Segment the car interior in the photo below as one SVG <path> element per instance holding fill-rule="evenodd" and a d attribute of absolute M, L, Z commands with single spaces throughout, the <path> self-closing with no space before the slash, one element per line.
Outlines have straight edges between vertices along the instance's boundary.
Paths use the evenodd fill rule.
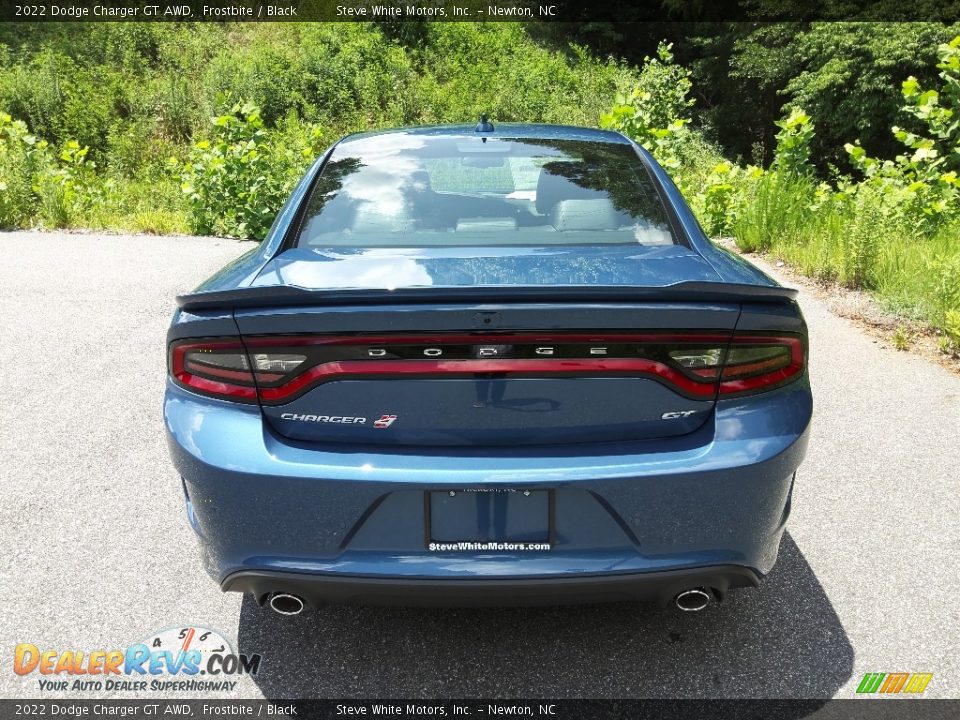
<path fill-rule="evenodd" d="M 579 162 L 558 162 L 552 157 L 463 157 L 422 159 L 420 167 L 404 176 L 388 167 L 366 166 L 360 172 L 343 180 L 342 188 L 324 198 L 319 211 L 304 220 L 298 245 L 310 247 L 352 246 L 373 247 L 396 246 L 606 244 L 674 245 L 675 239 L 665 219 L 641 217 L 618 207 L 608 192 L 592 189 L 556 171 L 569 166 L 568 172 L 575 178 Z M 655 193 L 648 183 L 636 183 L 636 193 Z M 659 204 L 659 198 L 651 198 L 648 204 Z"/>

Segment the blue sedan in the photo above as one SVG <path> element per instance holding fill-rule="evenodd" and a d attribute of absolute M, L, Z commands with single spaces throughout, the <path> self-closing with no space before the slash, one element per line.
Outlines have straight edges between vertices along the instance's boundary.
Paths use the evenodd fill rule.
<path fill-rule="evenodd" d="M 614 600 L 654 601 L 694 612 L 735 588 L 756 586 L 774 565 L 790 508 L 795 475 L 805 453 L 813 405 L 807 370 L 807 332 L 794 292 L 708 240 L 669 177 L 646 151 L 620 134 L 571 126 L 482 124 L 475 126 L 436 126 L 351 135 L 337 142 L 307 171 L 263 242 L 178 301 L 169 334 L 165 421 L 172 461 L 181 477 L 188 518 L 199 539 L 207 572 L 227 591 L 247 592 L 284 615 L 332 602 L 445 605 L 552 604 Z"/>

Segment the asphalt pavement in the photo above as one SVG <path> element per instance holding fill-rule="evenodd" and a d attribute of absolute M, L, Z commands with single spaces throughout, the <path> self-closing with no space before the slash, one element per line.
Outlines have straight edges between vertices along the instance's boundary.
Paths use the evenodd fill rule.
<path fill-rule="evenodd" d="M 776 568 L 758 591 L 733 591 L 727 602 L 696 614 L 625 604 L 548 609 L 435 610 L 335 607 L 287 619 L 260 609 L 248 598 L 223 594 L 202 570 L 196 543 L 186 521 L 178 478 L 169 462 L 160 418 L 165 368 L 165 333 L 176 294 L 190 289 L 251 244 L 212 238 L 0 233 L 0 459 L 0 697 L 131 697 L 127 692 L 40 693 L 36 674 L 22 678 L 10 671 L 17 642 L 62 650 L 124 647 L 164 628 L 195 625 L 218 630 L 243 653 L 261 653 L 261 671 L 221 697 L 717 697 L 810 698 L 850 697 L 865 672 L 932 672 L 927 697 L 960 697 L 960 607 L 956 589 L 960 562 L 960 378 L 920 357 L 885 348 L 807 294 L 800 295 L 811 333 L 811 372 L 816 408 L 807 461 L 799 471 L 791 518 Z"/>

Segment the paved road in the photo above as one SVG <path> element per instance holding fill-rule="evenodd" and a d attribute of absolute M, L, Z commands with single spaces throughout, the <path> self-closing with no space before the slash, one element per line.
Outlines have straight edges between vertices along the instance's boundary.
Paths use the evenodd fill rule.
<path fill-rule="evenodd" d="M 38 696 L 37 682 L 10 673 L 13 646 L 20 641 L 64 650 L 124 647 L 158 629 L 194 623 L 221 630 L 245 651 L 263 654 L 263 672 L 239 686 L 243 696 L 292 696 L 849 697 L 863 673 L 870 671 L 927 671 L 935 674 L 927 695 L 960 698 L 960 614 L 956 586 L 960 571 L 960 379 L 920 358 L 883 349 L 809 296 L 801 298 L 811 329 L 811 368 L 817 408 L 809 456 L 800 471 L 791 520 L 778 565 L 761 590 L 735 593 L 727 604 L 694 615 L 627 605 L 557 609 L 451 611 L 336 607 L 286 621 L 235 595 L 223 596 L 201 570 L 196 545 L 184 518 L 178 481 L 168 462 L 159 415 L 164 376 L 164 335 L 175 293 L 187 290 L 250 245 L 219 239 L 96 236 L 15 233 L 0 235 L 0 388 L 0 448 L 2 484 L 0 495 L 0 697 Z"/>

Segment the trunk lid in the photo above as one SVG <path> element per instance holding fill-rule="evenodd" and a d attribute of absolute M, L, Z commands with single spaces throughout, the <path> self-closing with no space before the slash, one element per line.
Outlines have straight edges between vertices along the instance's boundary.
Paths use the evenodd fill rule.
<path fill-rule="evenodd" d="M 299 440 L 343 444 L 446 446 L 506 446 L 635 440 L 680 435 L 696 430 L 708 419 L 715 403 L 716 383 L 689 376 L 670 359 L 669 352 L 721 352 L 728 342 L 740 310 L 737 304 L 629 303 L 614 304 L 546 303 L 537 305 L 395 306 L 390 313 L 376 307 L 287 308 L 277 311 L 241 310 L 235 315 L 251 358 L 306 358 L 304 380 L 260 387 L 264 417 L 280 435 Z M 282 339 L 260 331 L 278 327 L 278 316 L 285 330 Z"/>
<path fill-rule="evenodd" d="M 295 382 L 287 379 L 259 389 L 265 421 L 279 434 L 298 441 L 369 446 L 513 446 L 625 441 L 682 435 L 696 430 L 712 415 L 717 383 L 680 364 L 698 353 L 723 352 L 740 316 L 740 299 L 699 255 L 683 246 L 615 248 L 448 248 L 337 251 L 289 250 L 270 262 L 251 287 L 218 297 L 202 293 L 182 300 L 182 307 L 230 304 L 252 363 L 299 362 L 305 370 Z M 740 294 L 750 296 L 758 289 L 740 285 Z M 781 288 L 760 288 L 775 295 Z"/>

